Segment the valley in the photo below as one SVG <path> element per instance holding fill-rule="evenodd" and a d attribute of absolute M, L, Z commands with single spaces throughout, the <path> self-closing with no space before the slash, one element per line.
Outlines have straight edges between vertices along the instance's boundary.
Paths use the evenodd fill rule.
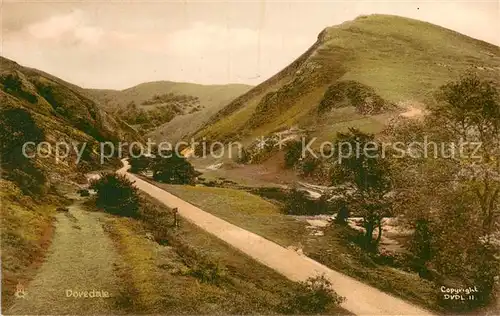
<path fill-rule="evenodd" d="M 149 81 L 124 89 L 101 89 L 77 86 L 55 76 L 0 56 L 0 108 L 2 314 L 107 314 L 398 315 L 499 314 L 500 306 L 500 47 L 428 22 L 393 15 L 371 14 L 322 29 L 313 45 L 280 71 L 255 85 L 237 83 L 205 84 L 169 81 Z M 456 300 L 447 295 L 466 288 L 478 289 L 469 299 Z M 69 149 L 61 157 L 60 144 Z M 462 144 L 482 144 L 473 148 Z"/>

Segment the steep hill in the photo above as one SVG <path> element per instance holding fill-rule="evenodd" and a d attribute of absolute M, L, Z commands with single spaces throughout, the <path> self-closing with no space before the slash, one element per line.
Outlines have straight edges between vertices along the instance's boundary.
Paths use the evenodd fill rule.
<path fill-rule="evenodd" d="M 170 141 L 174 141 L 196 130 L 214 114 L 235 98 L 251 89 L 251 86 L 239 84 L 215 85 L 204 85 L 189 83 L 182 83 L 166 81 L 147 82 L 124 90 L 110 90 L 88 89 L 87 93 L 96 100 L 107 108 L 117 112 L 133 103 L 139 110 L 159 112 L 159 108 L 164 116 L 164 122 L 158 120 L 148 125 L 147 134 L 157 140 L 167 139 Z M 154 117 L 159 115 L 151 115 Z"/>
<path fill-rule="evenodd" d="M 113 118 L 93 101 L 80 92 L 84 90 L 58 78 L 35 69 L 24 67 L 11 60 L 0 57 L 0 98 L 2 106 L 0 117 L 1 121 L 3 165 L 5 170 L 7 159 L 6 155 L 20 150 L 21 143 L 15 143 L 16 139 L 20 141 L 48 142 L 54 146 L 56 142 L 64 142 L 68 144 L 75 142 L 79 144 L 87 143 L 87 153 L 79 166 L 70 160 L 56 164 L 53 150 L 46 159 L 34 159 L 36 167 L 49 173 L 68 174 L 84 165 L 88 168 L 98 168 L 98 158 L 95 152 L 98 142 L 110 141 L 115 142 L 122 140 L 139 140 L 140 138 L 136 131 L 121 120 Z M 75 158 L 75 151 L 71 149 L 73 158 Z"/>
<path fill-rule="evenodd" d="M 388 119 L 408 105 L 417 108 L 430 101 L 436 88 L 467 71 L 477 72 L 481 77 L 497 80 L 500 67 L 500 54 L 499 47 L 429 23 L 402 17 L 383 15 L 369 15 L 325 29 L 319 34 L 316 42 L 301 56 L 283 70 L 230 103 L 215 115 L 193 135 L 198 139 L 204 137 L 213 141 L 225 141 L 237 139 L 251 141 L 256 137 L 296 126 L 308 130 L 315 136 L 331 140 L 337 132 L 352 126 L 371 132 L 380 131 Z"/>

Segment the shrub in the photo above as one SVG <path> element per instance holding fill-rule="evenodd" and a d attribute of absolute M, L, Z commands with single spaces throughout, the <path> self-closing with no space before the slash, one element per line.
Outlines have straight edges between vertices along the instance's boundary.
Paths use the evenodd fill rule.
<path fill-rule="evenodd" d="M 195 277 L 201 281 L 201 282 L 206 283 L 217 284 L 225 274 L 224 269 L 216 262 L 211 261 L 206 259 L 197 262 L 192 266 L 191 266 L 189 271 L 191 275 Z"/>
<path fill-rule="evenodd" d="M 150 170 L 153 160 L 152 158 L 144 156 L 134 156 L 129 159 L 129 162 L 131 167 L 130 172 L 138 174 L 142 172 L 144 172 Z"/>
<path fill-rule="evenodd" d="M 80 196 L 85 197 L 90 196 L 90 194 L 88 190 L 86 189 L 80 189 L 79 191 L 78 189 L 78 194 L 79 192 Z"/>
<path fill-rule="evenodd" d="M 97 193 L 96 203 L 98 207 L 102 207 L 106 212 L 113 214 L 131 217 L 137 217 L 139 209 L 139 199 L 138 190 L 128 178 L 124 175 L 120 175 L 113 173 L 102 173 L 100 178 L 91 182 L 90 188 L 96 191 Z"/>
<path fill-rule="evenodd" d="M 379 113 L 393 106 L 378 95 L 377 95 L 374 89 L 356 81 L 348 80 L 346 81 L 339 81 L 329 87 L 328 88 L 318 106 L 318 113 L 321 114 L 333 108 L 339 108 L 349 106 L 354 106 L 359 113 L 368 114 L 374 114 Z"/>
<path fill-rule="evenodd" d="M 309 198 L 307 193 L 303 191 L 294 188 L 289 191 L 286 197 L 284 208 L 284 213 L 292 215 L 310 215 L 327 214 L 332 213 L 333 210 L 330 204 L 324 195 L 319 199 L 316 200 Z"/>
<path fill-rule="evenodd" d="M 345 203 L 341 203 L 338 210 L 337 215 L 336 213 L 335 223 L 342 225 L 347 225 L 347 220 L 349 216 L 349 211 L 348 207 Z"/>
<path fill-rule="evenodd" d="M 298 141 L 294 141 L 292 142 L 287 144 L 286 146 L 286 150 L 284 158 L 285 160 L 285 168 L 291 168 L 295 166 L 300 159 L 302 154 L 302 142 Z"/>
<path fill-rule="evenodd" d="M 306 177 L 311 176 L 314 174 L 317 169 L 317 168 L 321 166 L 321 160 L 311 155 L 309 155 L 303 158 L 304 159 L 299 160 L 298 165 L 299 172 L 302 176 Z"/>
<path fill-rule="evenodd" d="M 281 312 L 289 314 L 318 314 L 327 312 L 330 309 L 342 303 L 345 299 L 337 294 L 331 287 L 331 282 L 323 275 L 309 278 L 304 282 L 300 282 L 299 284 L 290 295 L 288 299 L 281 305 Z"/>
<path fill-rule="evenodd" d="M 197 173 L 193 167 L 184 157 L 173 154 L 168 158 L 160 158 L 154 163 L 153 167 L 153 179 L 156 181 L 173 184 L 194 184 Z"/>

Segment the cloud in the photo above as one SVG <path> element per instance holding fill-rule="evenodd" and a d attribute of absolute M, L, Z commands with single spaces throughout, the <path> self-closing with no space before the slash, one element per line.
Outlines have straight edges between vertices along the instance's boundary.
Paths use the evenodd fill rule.
<path fill-rule="evenodd" d="M 259 46 L 269 49 L 278 49 L 283 47 L 282 39 L 284 35 L 267 31 L 265 32 L 259 32 L 259 30 L 246 28 L 229 28 L 218 25 L 211 25 L 200 22 L 195 22 L 188 28 L 176 31 L 168 36 L 168 50 L 175 54 L 182 55 L 180 54 L 197 56 L 204 53 L 218 53 L 226 51 L 236 52 L 251 49 L 255 52 L 255 48 L 259 49 Z M 295 36 L 287 39 L 288 44 L 301 46 L 310 43 L 310 39 L 300 36 Z"/>
<path fill-rule="evenodd" d="M 94 26 L 88 24 L 82 11 L 76 10 L 67 14 L 52 16 L 42 21 L 30 24 L 26 28 L 26 32 L 30 38 L 37 40 L 87 45 L 99 45 L 104 35 L 104 30 L 98 27 Z"/>

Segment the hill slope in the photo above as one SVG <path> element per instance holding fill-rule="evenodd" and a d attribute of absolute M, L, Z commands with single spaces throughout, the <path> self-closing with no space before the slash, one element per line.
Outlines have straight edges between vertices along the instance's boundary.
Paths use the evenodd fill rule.
<path fill-rule="evenodd" d="M 408 104 L 417 106 L 430 100 L 435 89 L 468 70 L 476 71 L 482 77 L 497 80 L 500 67 L 500 54 L 499 47 L 429 23 L 401 17 L 384 15 L 361 16 L 337 26 L 329 27 L 322 31 L 314 45 L 294 62 L 274 76 L 230 103 L 210 119 L 209 123 L 195 133 L 197 139 L 204 137 L 213 141 L 225 141 L 237 139 L 248 140 L 297 125 L 311 131 L 313 135 L 330 140 L 337 132 L 352 126 L 376 133 L 401 105 Z"/>
<path fill-rule="evenodd" d="M 81 93 L 82 89 L 41 71 L 35 69 L 24 67 L 6 58 L 0 57 L 1 66 L 0 75 L 0 97 L 2 105 L 1 117 L 2 121 L 2 136 L 9 140 L 18 136 L 26 141 L 46 141 L 53 145 L 57 142 L 65 142 L 69 144 L 73 142 L 82 143 L 86 141 L 89 155 L 85 156 L 87 167 L 97 167 L 97 157 L 90 148 L 100 142 L 109 141 L 116 142 L 122 140 L 139 140 L 140 137 L 135 130 L 122 121 L 112 117 L 94 102 Z M 37 166 L 49 172 L 58 172 L 67 173 L 77 167 L 74 163 L 66 162 L 54 166 L 54 153 L 52 152 L 49 159 L 44 159 L 37 161 Z M 26 126 L 16 126 L 21 119 L 40 136 L 33 140 L 28 137 L 29 133 Z M 20 149 L 16 147 L 10 148 L 5 143 L 2 149 L 2 154 L 11 153 Z M 9 136 L 8 132 L 15 133 Z"/>
<path fill-rule="evenodd" d="M 182 83 L 166 81 L 147 82 L 124 90 L 110 90 L 88 89 L 87 93 L 107 108 L 115 110 L 124 108 L 133 102 L 139 109 L 150 110 L 161 107 L 173 107 L 171 115 L 167 116 L 166 123 L 158 124 L 163 126 L 153 126 L 147 131 L 149 136 L 159 141 L 166 139 L 170 141 L 175 141 L 199 128 L 210 117 L 233 99 L 249 90 L 251 86 L 240 84 L 214 85 L 204 85 L 189 83 Z"/>

